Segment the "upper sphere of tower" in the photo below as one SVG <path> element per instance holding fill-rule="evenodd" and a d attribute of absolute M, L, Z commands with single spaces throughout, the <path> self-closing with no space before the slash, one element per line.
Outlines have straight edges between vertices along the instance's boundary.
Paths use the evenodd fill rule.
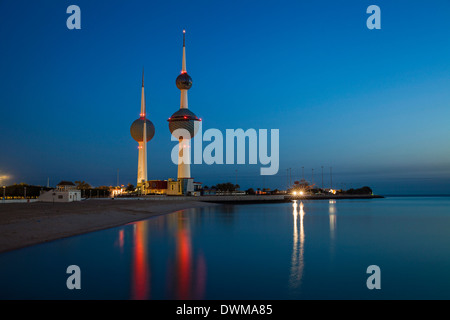
<path fill-rule="evenodd" d="M 192 79 L 186 72 L 182 72 L 176 79 L 176 85 L 178 89 L 183 90 L 188 90 L 191 88 L 192 84 Z"/>

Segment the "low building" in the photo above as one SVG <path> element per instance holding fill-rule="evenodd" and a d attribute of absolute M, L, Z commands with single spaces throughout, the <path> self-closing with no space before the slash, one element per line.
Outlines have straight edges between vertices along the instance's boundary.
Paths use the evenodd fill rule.
<path fill-rule="evenodd" d="M 181 181 L 176 181 L 172 179 L 168 179 L 167 184 L 167 195 L 183 195 Z"/>
<path fill-rule="evenodd" d="M 66 202 L 81 201 L 81 190 L 76 189 L 76 185 L 69 181 L 62 181 L 55 187 L 57 188 L 47 191 L 41 192 L 40 196 L 38 197 L 38 201 L 45 202 Z"/>
<path fill-rule="evenodd" d="M 194 190 L 191 194 L 191 195 L 195 196 L 199 196 L 201 195 L 202 187 L 202 183 L 200 182 L 194 182 L 196 181 L 193 182 Z"/>
<path fill-rule="evenodd" d="M 170 178 L 167 182 L 167 195 L 174 195 L 195 196 L 200 196 L 201 194 L 201 187 L 202 183 L 193 181 L 193 178 L 183 178 L 176 181 Z"/>
<path fill-rule="evenodd" d="M 166 180 L 148 180 L 147 183 L 146 190 L 147 194 L 159 194 L 157 195 L 167 194 L 168 186 L 168 181 Z"/>

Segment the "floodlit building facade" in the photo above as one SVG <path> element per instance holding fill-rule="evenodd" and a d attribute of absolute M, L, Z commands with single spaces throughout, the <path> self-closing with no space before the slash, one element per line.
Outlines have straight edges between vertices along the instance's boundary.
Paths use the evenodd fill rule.
<path fill-rule="evenodd" d="M 56 188 L 48 191 L 42 192 L 38 198 L 38 201 L 45 202 L 66 202 L 81 201 L 81 190 L 76 189 L 75 184 L 69 181 L 61 181 L 56 187 Z"/>

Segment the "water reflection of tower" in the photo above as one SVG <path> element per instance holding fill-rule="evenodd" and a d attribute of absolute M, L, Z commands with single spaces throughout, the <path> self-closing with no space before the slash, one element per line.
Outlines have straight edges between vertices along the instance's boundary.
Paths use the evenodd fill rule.
<path fill-rule="evenodd" d="M 185 216 L 186 212 L 180 211 L 176 215 L 176 230 L 175 234 L 176 240 L 175 263 L 169 263 L 168 282 L 168 293 L 170 298 L 185 300 L 189 299 L 203 299 L 206 285 L 206 262 L 202 253 L 195 255 L 193 251 L 189 220 Z"/>
<path fill-rule="evenodd" d="M 304 214 L 305 215 L 303 201 L 299 205 L 295 199 L 293 205 L 293 247 L 291 261 L 291 269 L 289 282 L 289 286 L 292 290 L 298 288 L 301 284 L 303 274 L 304 264 L 304 244 L 305 238 L 303 222 Z"/>
<path fill-rule="evenodd" d="M 134 224 L 133 236 L 134 244 L 133 253 L 132 274 L 131 295 L 132 299 L 141 300 L 148 299 L 150 296 L 150 269 L 148 261 L 147 231 L 148 225 L 145 221 Z"/>

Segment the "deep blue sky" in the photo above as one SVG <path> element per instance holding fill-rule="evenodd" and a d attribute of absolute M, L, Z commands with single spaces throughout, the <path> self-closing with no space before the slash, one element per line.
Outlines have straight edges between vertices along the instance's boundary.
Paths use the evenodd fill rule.
<path fill-rule="evenodd" d="M 137 145 L 129 133 L 129 127 L 140 113 L 140 86 L 142 67 L 146 70 L 146 91 L 148 115 L 156 127 L 155 137 L 149 144 L 149 178 L 164 179 L 176 176 L 177 168 L 170 160 L 170 152 L 175 142 L 171 141 L 166 119 L 179 108 L 180 93 L 175 84 L 175 77 L 180 73 L 182 29 L 187 29 L 187 67 L 194 83 L 189 93 L 189 106 L 203 121 L 203 129 L 280 129 L 280 170 L 278 175 L 264 178 L 258 175 L 260 165 L 192 165 L 191 170 L 193 177 L 209 185 L 228 181 L 235 182 L 235 169 L 238 169 L 238 182 L 243 188 L 258 187 L 284 188 L 286 184 L 286 168 L 292 168 L 293 179 L 298 178 L 304 165 L 306 178 L 311 180 L 311 168 L 315 173 L 315 181 L 321 185 L 321 165 L 328 171 L 333 166 L 333 186 L 357 187 L 368 184 L 378 193 L 450 193 L 450 4 L 449 0 L 433 1 L 370 0 L 340 1 L 82 1 L 24 1 L 0 0 L 0 173 L 14 176 L 7 183 L 22 182 L 45 185 L 49 176 L 51 184 L 64 180 L 85 180 L 94 185 L 116 184 L 118 169 L 120 183 L 135 183 L 137 167 Z M 81 7 L 81 30 L 68 30 L 66 9 L 71 3 Z M 367 6 L 375 4 L 381 7 L 381 30 L 367 30 Z M 325 187 L 329 182 L 329 175 L 325 174 Z"/>

